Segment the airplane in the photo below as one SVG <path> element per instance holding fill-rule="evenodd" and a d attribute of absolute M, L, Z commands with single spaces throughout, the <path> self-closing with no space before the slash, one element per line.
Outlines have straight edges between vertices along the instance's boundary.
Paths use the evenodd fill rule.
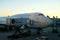
<path fill-rule="evenodd" d="M 12 27 L 16 28 L 14 29 L 20 29 L 17 31 L 21 30 L 30 29 L 37 29 L 39 31 L 36 33 L 40 33 L 41 30 L 46 27 L 54 23 L 53 22 L 53 21 L 47 17 L 45 16 L 41 13 L 37 13 L 39 12 L 35 13 L 30 13 L 18 14 L 11 16 L 7 17 L 5 23 L 5 25 Z"/>
<path fill-rule="evenodd" d="M 17 28 L 18 27 L 19 28 L 20 26 L 20 29 L 27 29 L 25 28 L 31 29 L 35 29 L 40 30 L 54 23 L 53 22 L 53 21 L 47 17 L 45 16 L 41 13 L 27 13 L 23 14 L 19 14 L 8 17 L 6 21 L 6 25 L 16 27 Z"/>
<path fill-rule="evenodd" d="M 20 14 L 14 15 L 10 17 L 7 18 L 7 20 L 6 24 L 9 25 L 7 24 L 11 25 L 18 24 L 19 26 L 19 24 L 23 25 L 26 24 L 31 26 L 31 27 L 38 28 L 42 28 L 47 26 L 53 23 L 53 21 L 47 17 L 46 17 L 41 13 L 27 13 L 25 14 Z M 36 27 L 36 26 L 37 26 L 38 27 Z"/>

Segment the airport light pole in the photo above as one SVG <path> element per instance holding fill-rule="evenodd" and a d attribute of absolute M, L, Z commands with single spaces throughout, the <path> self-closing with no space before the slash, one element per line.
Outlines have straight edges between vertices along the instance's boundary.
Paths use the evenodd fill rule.
<path fill-rule="evenodd" d="M 57 15 L 56 18 L 56 34 L 58 32 L 57 25 Z"/>
<path fill-rule="evenodd" d="M 53 16 L 53 24 L 52 28 L 53 28 L 52 32 L 55 33 L 57 33 L 57 15 L 55 19 L 55 16 Z"/>
<path fill-rule="evenodd" d="M 52 32 L 54 32 L 54 28 L 55 24 L 54 26 L 55 22 L 55 16 L 53 16 L 53 21 L 52 28 Z"/>

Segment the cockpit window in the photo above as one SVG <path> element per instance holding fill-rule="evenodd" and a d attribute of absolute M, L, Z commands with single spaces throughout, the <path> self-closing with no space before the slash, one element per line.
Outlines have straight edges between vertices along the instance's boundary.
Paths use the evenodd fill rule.
<path fill-rule="evenodd" d="M 39 17 L 41 15 L 44 16 L 43 14 L 38 14 Z"/>

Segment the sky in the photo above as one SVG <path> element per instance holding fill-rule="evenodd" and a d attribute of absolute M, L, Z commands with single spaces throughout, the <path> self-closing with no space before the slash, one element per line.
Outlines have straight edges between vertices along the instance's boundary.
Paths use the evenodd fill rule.
<path fill-rule="evenodd" d="M 45 15 L 49 15 L 50 17 L 57 16 L 60 18 L 60 0 L 0 0 L 0 16 L 9 16 L 17 14 L 28 13 L 39 12 L 44 14 Z"/>

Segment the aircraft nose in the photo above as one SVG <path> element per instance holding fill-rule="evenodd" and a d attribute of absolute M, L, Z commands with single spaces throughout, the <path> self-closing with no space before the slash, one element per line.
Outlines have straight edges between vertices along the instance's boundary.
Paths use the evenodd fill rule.
<path fill-rule="evenodd" d="M 46 18 L 48 19 L 47 23 L 48 21 L 48 25 L 49 25 L 53 24 L 53 20 L 49 19 L 51 18 Z"/>

